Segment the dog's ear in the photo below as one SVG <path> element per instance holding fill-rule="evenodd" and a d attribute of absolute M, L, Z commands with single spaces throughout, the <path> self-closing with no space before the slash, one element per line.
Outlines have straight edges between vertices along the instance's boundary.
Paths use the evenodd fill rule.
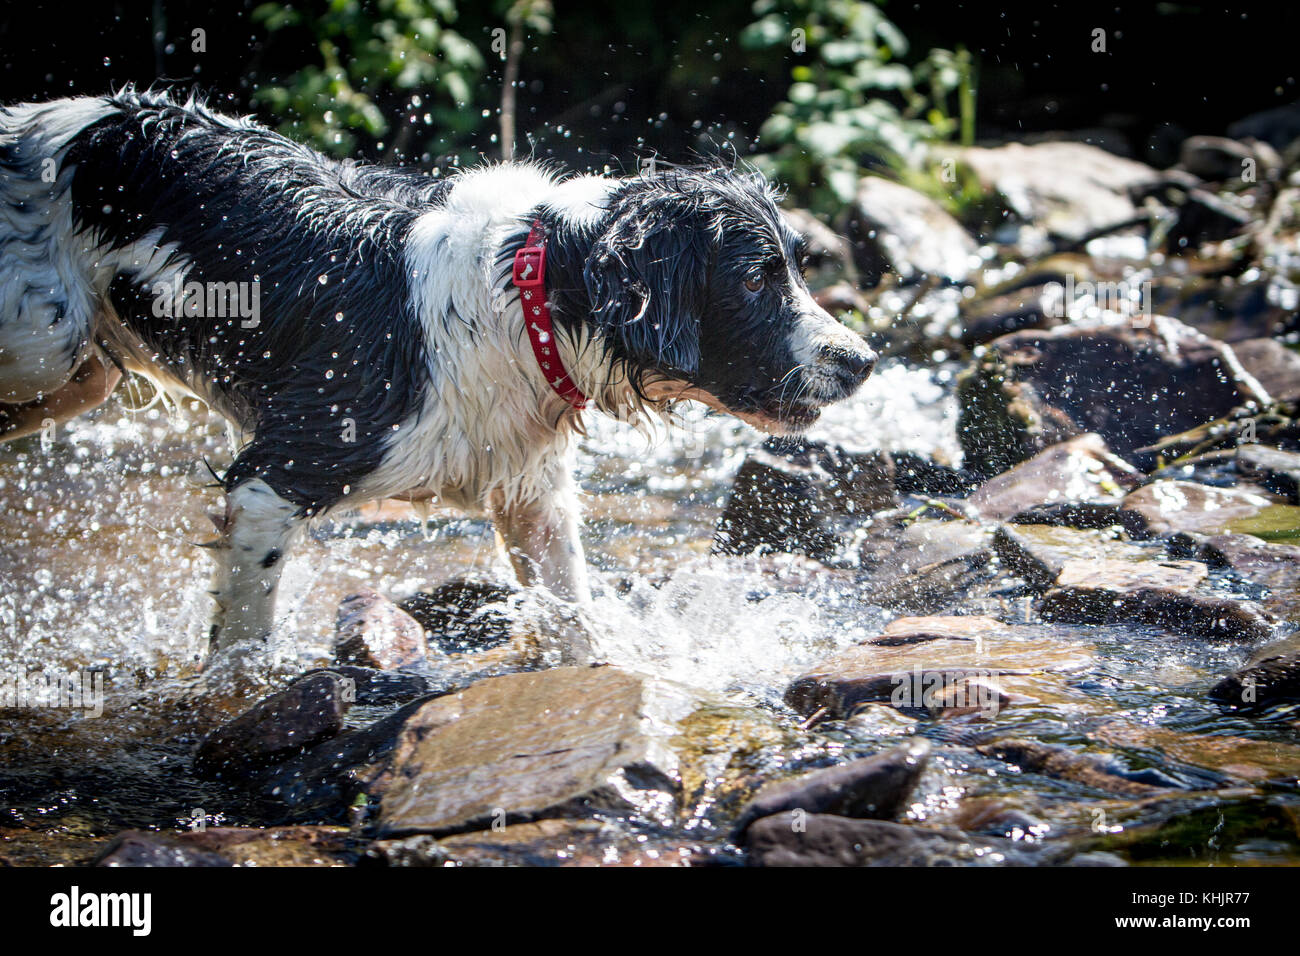
<path fill-rule="evenodd" d="M 699 323 L 703 313 L 709 246 L 702 229 L 693 223 L 690 209 L 659 196 L 657 202 L 628 202 L 611 210 L 584 266 L 584 279 L 596 323 L 625 358 L 643 367 L 689 376 L 698 372 L 700 361 Z"/>

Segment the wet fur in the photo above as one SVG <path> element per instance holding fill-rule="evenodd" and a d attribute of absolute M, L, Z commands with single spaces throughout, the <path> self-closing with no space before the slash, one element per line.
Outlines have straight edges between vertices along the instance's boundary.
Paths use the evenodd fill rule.
<path fill-rule="evenodd" d="M 334 161 L 245 119 L 217 115 L 199 102 L 127 89 L 111 96 L 0 108 L 0 438 L 13 437 L 51 408 L 66 417 L 102 399 L 123 369 L 199 396 L 231 421 L 241 445 L 222 481 L 228 498 L 216 548 L 214 645 L 222 649 L 267 637 L 281 560 L 311 517 L 388 496 L 429 499 L 492 515 L 520 579 L 578 603 L 588 598 L 572 472 L 573 440 L 582 420 L 550 387 L 532 356 L 509 266 L 536 217 L 549 234 L 547 284 L 563 363 L 597 410 L 631 419 L 657 413 L 673 399 L 693 398 L 777 431 L 806 427 L 823 405 L 848 395 L 871 370 L 871 351 L 814 304 L 798 271 L 802 242 L 779 216 L 772 190 L 758 175 L 722 165 L 672 169 L 654 178 L 561 177 L 532 163 L 485 166 L 439 180 L 410 169 Z M 177 283 L 257 283 L 261 316 L 250 328 L 238 316 L 155 315 L 158 289 Z"/>

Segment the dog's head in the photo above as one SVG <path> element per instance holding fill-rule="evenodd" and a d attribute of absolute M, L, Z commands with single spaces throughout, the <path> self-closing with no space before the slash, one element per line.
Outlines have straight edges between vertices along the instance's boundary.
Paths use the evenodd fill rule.
<path fill-rule="evenodd" d="M 635 386 L 647 400 L 696 399 L 771 432 L 801 432 L 816 420 L 824 406 L 850 396 L 869 375 L 877 358 L 868 345 L 814 302 L 801 273 L 804 241 L 785 224 L 777 209 L 774 192 L 759 174 L 717 166 L 670 170 L 626 183 L 613 194 L 582 273 L 594 317 L 617 361 L 622 362 Z"/>

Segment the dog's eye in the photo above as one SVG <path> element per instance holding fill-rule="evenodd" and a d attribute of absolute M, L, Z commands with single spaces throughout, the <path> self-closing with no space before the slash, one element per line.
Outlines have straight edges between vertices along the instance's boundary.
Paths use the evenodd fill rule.
<path fill-rule="evenodd" d="M 763 274 L 759 273 L 755 273 L 745 279 L 744 285 L 748 291 L 755 293 L 761 291 L 765 284 L 765 278 Z"/>

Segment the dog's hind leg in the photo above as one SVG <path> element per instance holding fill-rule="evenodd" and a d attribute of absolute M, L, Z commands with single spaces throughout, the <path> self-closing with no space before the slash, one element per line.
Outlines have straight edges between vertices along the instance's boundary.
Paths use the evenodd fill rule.
<path fill-rule="evenodd" d="M 265 646 L 273 628 L 276 592 L 286 555 L 302 534 L 305 523 L 294 504 L 281 497 L 262 480 L 254 478 L 227 491 L 225 516 L 215 518 L 221 538 L 210 547 L 216 562 L 211 591 L 217 605 L 210 636 L 210 655 L 241 655 Z"/>
<path fill-rule="evenodd" d="M 65 385 L 37 401 L 18 404 L 0 403 L 0 441 L 7 441 L 33 434 L 43 429 L 63 422 L 106 401 L 121 378 L 121 371 L 113 366 L 104 364 L 98 358 L 92 357 L 84 362 Z"/>

